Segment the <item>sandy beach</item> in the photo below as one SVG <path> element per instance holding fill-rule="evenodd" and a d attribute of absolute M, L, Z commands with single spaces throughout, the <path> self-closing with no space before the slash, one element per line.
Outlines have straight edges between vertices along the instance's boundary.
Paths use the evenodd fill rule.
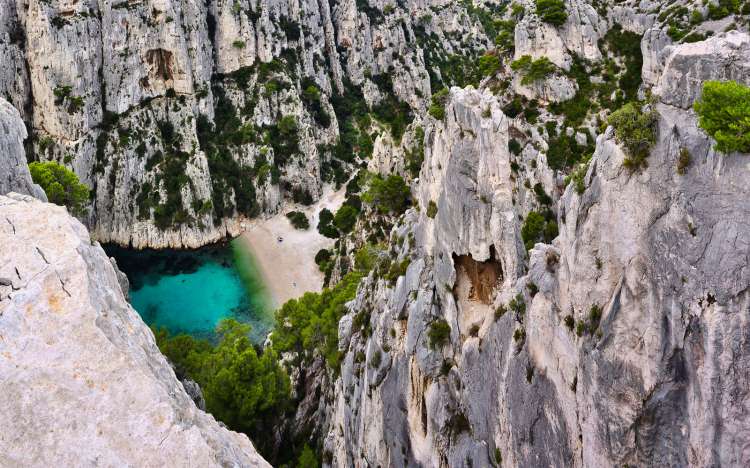
<path fill-rule="evenodd" d="M 325 207 L 334 212 L 340 207 L 345 198 L 345 186 L 334 192 L 332 187 L 327 186 L 318 202 L 310 206 L 288 205 L 283 208 L 278 215 L 268 218 L 249 222 L 240 238 L 252 253 L 268 290 L 273 307 L 277 308 L 287 301 L 302 296 L 306 291 L 317 292 L 322 290 L 324 276 L 313 259 L 320 249 L 331 248 L 335 241 L 319 234 L 317 230 L 318 212 Z M 310 223 L 310 228 L 304 231 L 295 229 L 285 215 L 291 211 L 299 211 L 306 214 Z M 278 237 L 283 239 L 280 243 Z"/>

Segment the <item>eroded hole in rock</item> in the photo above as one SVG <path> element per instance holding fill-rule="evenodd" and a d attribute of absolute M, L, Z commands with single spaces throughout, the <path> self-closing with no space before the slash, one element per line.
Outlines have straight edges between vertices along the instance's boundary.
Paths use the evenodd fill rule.
<path fill-rule="evenodd" d="M 460 302 L 467 300 L 473 302 L 479 302 L 486 305 L 492 304 L 497 286 L 502 280 L 502 268 L 493 244 L 490 248 L 490 258 L 482 262 L 475 261 L 471 255 L 452 255 L 456 274 L 456 280 L 453 291 L 454 297 Z"/>
<path fill-rule="evenodd" d="M 147 51 L 145 57 L 150 69 L 150 75 L 153 79 L 165 81 L 169 81 L 173 79 L 173 53 L 167 50 L 161 49 L 152 49 Z"/>

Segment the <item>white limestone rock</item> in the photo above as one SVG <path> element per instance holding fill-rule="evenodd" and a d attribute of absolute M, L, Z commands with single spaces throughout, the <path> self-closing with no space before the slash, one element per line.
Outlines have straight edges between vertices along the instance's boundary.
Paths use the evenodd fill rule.
<path fill-rule="evenodd" d="M 661 102 L 688 110 L 698 98 L 702 90 L 702 82 L 709 80 L 733 80 L 750 85 L 750 35 L 737 31 L 725 32 L 700 42 L 682 44 L 673 48 L 665 64 L 665 68 L 654 89 L 654 93 L 660 96 Z"/>
<path fill-rule="evenodd" d="M 0 194 L 14 192 L 31 195 L 43 201 L 47 201 L 46 195 L 40 186 L 33 182 L 27 163 L 23 145 L 23 141 L 27 135 L 25 127 L 18 111 L 8 102 L 0 97 Z"/>
<path fill-rule="evenodd" d="M 10 281 L 0 283 L 0 379 L 3 383 L 3 397 L 0 401 L 0 423 L 4 429 L 0 438 L 0 465 L 9 466 L 224 466 L 265 467 L 270 465 L 258 455 L 246 436 L 228 430 L 197 408 L 156 346 L 153 334 L 125 300 L 115 270 L 101 247 L 90 240 L 87 230 L 61 207 L 43 203 L 27 196 L 12 194 L 0 198 L 0 276 Z"/>
<path fill-rule="evenodd" d="M 407 212 L 391 237 L 414 240 L 411 247 L 397 250 L 396 259 L 411 258 L 406 274 L 392 285 L 371 275 L 362 285 L 340 325 L 346 351 L 335 393 L 335 414 L 324 445 L 335 466 L 349 466 L 361 459 L 385 466 L 438 466 L 489 466 L 497 448 L 505 466 L 746 466 L 750 461 L 743 445 L 750 428 L 744 414 L 750 400 L 745 369 L 750 365 L 747 316 L 750 311 L 750 215 L 749 154 L 717 154 L 689 108 L 702 80 L 737 75 L 744 66 L 744 38 L 728 34 L 709 41 L 676 47 L 659 78 L 658 137 L 644 170 L 632 173 L 621 165 L 625 157 L 610 129 L 599 137 L 580 195 L 569 185 L 557 206 L 560 234 L 550 245 L 538 243 L 528 254 L 528 271 L 520 237 L 521 219 L 530 207 L 519 203 L 521 184 L 515 183 L 506 144 L 511 134 L 519 135 L 489 92 L 452 88 L 445 120 L 426 128 L 425 160 L 415 192 L 420 209 Z M 477 261 L 489 260 L 491 244 L 502 269 L 490 304 L 463 299 L 458 256 L 470 254 Z M 429 347 L 430 325 L 439 318 L 450 324 L 450 339 L 438 347 Z M 370 335 L 352 329 L 351 316 L 369 315 Z M 676 171 L 681 150 L 689 151 L 692 161 L 682 176 Z M 388 349 L 378 368 L 368 368 L 367 361 L 374 351 Z M 508 310 L 511 297 L 524 302 L 524 312 Z M 601 307 L 601 321 L 592 325 L 592 307 Z M 425 213 L 430 200 L 439 207 L 433 219 Z M 504 314 L 495 314 L 499 304 L 507 306 Z"/>

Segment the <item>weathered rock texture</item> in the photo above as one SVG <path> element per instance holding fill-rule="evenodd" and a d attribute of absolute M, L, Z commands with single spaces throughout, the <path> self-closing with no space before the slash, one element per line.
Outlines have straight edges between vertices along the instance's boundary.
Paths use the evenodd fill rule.
<path fill-rule="evenodd" d="M 34 159 L 55 160 L 73 169 L 95 194 L 86 221 L 96 239 L 138 247 L 196 247 L 240 232 L 243 218 L 278 212 L 285 199 L 307 200 L 319 197 L 322 183 L 332 180 L 332 168 L 351 164 L 334 151 L 343 124 L 331 104 L 333 94 L 352 96 L 356 92 L 371 107 L 390 97 L 415 113 L 424 111 L 433 86 L 441 86 L 441 61 L 451 56 L 472 56 L 490 45 L 489 39 L 465 6 L 446 0 L 397 4 L 387 1 L 248 0 L 195 2 L 186 0 L 74 2 L 55 0 L 25 4 L 9 0 L 0 1 L 0 94 L 18 108 L 30 129 Z M 297 122 L 293 134 L 279 136 L 273 131 L 285 116 Z M 230 150 L 216 155 L 205 143 L 213 133 Z M 381 122 L 359 131 L 375 134 L 387 133 L 389 124 Z M 279 154 L 279 142 L 298 139 L 290 154 Z M 320 91 L 319 101 L 304 94 L 312 84 Z M 401 144 L 386 138 L 381 145 L 386 152 Z M 433 63 L 424 58 L 427 49 L 432 50 Z"/>
<path fill-rule="evenodd" d="M 26 160 L 23 142 L 27 135 L 24 124 L 20 117 L 19 112 L 8 102 L 0 98 L 0 195 L 10 192 L 31 195 L 43 201 L 47 200 L 43 190 L 38 185 L 33 183 Z"/>
<path fill-rule="evenodd" d="M 750 420 L 744 416 L 750 403 L 750 329 L 747 318 L 750 313 L 750 154 L 717 154 L 691 108 L 705 80 L 733 78 L 749 84 L 747 34 L 729 33 L 705 41 L 673 47 L 655 73 L 659 135 L 643 171 L 631 172 L 622 166 L 625 155 L 610 129 L 598 137 L 581 195 L 568 185 L 556 206 L 561 234 L 550 244 L 537 244 L 527 255 L 519 237 L 521 220 L 534 206 L 511 169 L 507 142 L 515 123 L 505 116 L 490 92 L 452 89 L 445 120 L 426 131 L 424 162 L 416 192 L 421 211 L 409 211 L 391 237 L 399 240 L 398 257 L 412 259 L 406 274 L 393 285 L 372 275 L 364 282 L 339 328 L 340 349 L 346 353 L 335 393 L 335 414 L 324 446 L 333 466 L 412 466 L 746 466 L 749 462 Z M 445 320 L 451 335 L 443 342 L 430 342 L 433 324 Z M 543 168 L 528 176 L 554 189 Z M 677 161 L 686 150 L 692 162 L 680 175 Z M 438 207 L 434 220 L 425 213 L 430 200 Z M 352 326 L 368 316 L 369 332 Z M 542 152 L 535 167 L 545 166 Z"/>
<path fill-rule="evenodd" d="M 4 393 L 0 403 L 0 466 L 231 466 L 254 467 L 269 466 L 255 451 L 247 436 L 227 430 L 206 413 L 199 411 L 156 346 L 152 333 L 125 300 L 115 270 L 99 244 L 92 242 L 85 227 L 66 213 L 65 209 L 17 194 L 0 197 L 0 379 Z"/>

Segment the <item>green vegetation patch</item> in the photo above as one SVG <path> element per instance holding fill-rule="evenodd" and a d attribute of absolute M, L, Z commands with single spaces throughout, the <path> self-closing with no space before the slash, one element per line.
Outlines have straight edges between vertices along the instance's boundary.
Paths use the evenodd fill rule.
<path fill-rule="evenodd" d="M 522 77 L 521 83 L 525 85 L 531 84 L 537 81 L 545 79 L 554 73 L 557 68 L 547 57 L 541 57 L 533 61 L 530 55 L 525 55 L 511 63 L 511 69 L 520 72 L 523 78 Z"/>
<path fill-rule="evenodd" d="M 702 98 L 693 105 L 699 117 L 699 126 L 711 136 L 716 142 L 715 149 L 724 153 L 738 152 L 750 153 L 750 87 L 733 81 L 708 81 L 703 84 Z"/>
<path fill-rule="evenodd" d="M 608 121 L 614 128 L 616 140 L 624 147 L 627 156 L 623 162 L 624 166 L 631 170 L 636 170 L 647 166 L 647 161 L 652 145 L 656 142 L 658 115 L 654 109 L 644 111 L 641 103 L 628 103 L 610 115 Z"/>
<path fill-rule="evenodd" d="M 382 100 L 372 107 L 372 115 L 379 121 L 389 126 L 391 135 L 396 143 L 400 143 L 401 139 L 406 128 L 413 120 L 414 116 L 408 104 L 400 100 L 396 95 L 393 86 L 391 74 L 381 74 L 372 77 L 372 81 L 376 84 L 385 97 Z"/>
<path fill-rule="evenodd" d="M 562 0 L 536 0 L 536 14 L 545 22 L 557 26 L 564 24 L 568 16 L 566 11 L 565 4 Z"/>
<path fill-rule="evenodd" d="M 443 120 L 445 116 L 445 107 L 447 103 L 449 95 L 449 90 L 446 88 L 444 88 L 439 91 L 433 94 L 431 100 L 431 104 L 428 110 L 429 114 L 436 119 Z"/>
<path fill-rule="evenodd" d="M 262 453 L 269 453 L 273 445 L 273 434 L 267 430 L 275 425 L 288 408 L 291 396 L 290 379 L 279 363 L 278 354 L 272 349 L 266 349 L 261 353 L 255 349 L 249 337 L 250 326 L 230 319 L 221 322 L 217 329 L 219 340 L 216 345 L 187 335 L 169 336 L 166 329 L 155 330 L 156 341 L 161 351 L 175 367 L 178 376 L 191 378 L 199 384 L 206 402 L 206 409 L 233 430 L 249 434 Z"/>
<path fill-rule="evenodd" d="M 615 24 L 605 35 L 604 40 L 608 47 L 623 58 L 626 68 L 625 72 L 621 75 L 618 82 L 619 88 L 623 91 L 625 101 L 631 101 L 637 99 L 637 93 L 642 80 L 641 73 L 643 63 L 643 59 L 640 45 L 642 36 L 631 32 L 623 30 L 619 24 Z"/>
<path fill-rule="evenodd" d="M 286 214 L 286 216 L 290 221 L 290 222 L 296 229 L 301 230 L 307 230 L 310 226 L 309 221 L 305 213 L 297 211 L 291 211 Z"/>
<path fill-rule="evenodd" d="M 443 345 L 448 342 L 450 338 L 451 328 L 445 319 L 438 319 L 431 323 L 428 332 L 428 340 L 430 348 L 435 349 Z"/>
<path fill-rule="evenodd" d="M 29 166 L 33 182 L 41 186 L 50 202 L 58 205 L 65 206 L 76 216 L 82 215 L 89 198 L 89 188 L 80 182 L 76 174 L 58 163 L 52 162 L 31 162 Z"/>
<path fill-rule="evenodd" d="M 386 177 L 377 174 L 373 175 L 369 174 L 366 183 L 368 189 L 362 196 L 363 201 L 372 205 L 381 213 L 386 214 L 386 213 L 398 215 L 402 213 L 410 206 L 411 202 L 410 189 L 401 176 L 391 174 Z"/>
<path fill-rule="evenodd" d="M 531 211 L 527 216 L 522 226 L 521 235 L 526 250 L 531 250 L 537 242 L 550 243 L 558 234 L 558 226 L 554 218 L 554 214 L 548 209 L 542 212 Z"/>
<path fill-rule="evenodd" d="M 325 288 L 321 293 L 305 293 L 301 298 L 288 301 L 276 313 L 276 326 L 271 334 L 272 348 L 278 354 L 292 352 L 302 359 L 308 359 L 317 353 L 323 356 L 331 369 L 338 373 L 341 356 L 338 351 L 338 322 L 347 312 L 345 304 L 354 298 L 358 284 L 363 275 L 358 272 L 350 272 L 332 289 Z"/>

